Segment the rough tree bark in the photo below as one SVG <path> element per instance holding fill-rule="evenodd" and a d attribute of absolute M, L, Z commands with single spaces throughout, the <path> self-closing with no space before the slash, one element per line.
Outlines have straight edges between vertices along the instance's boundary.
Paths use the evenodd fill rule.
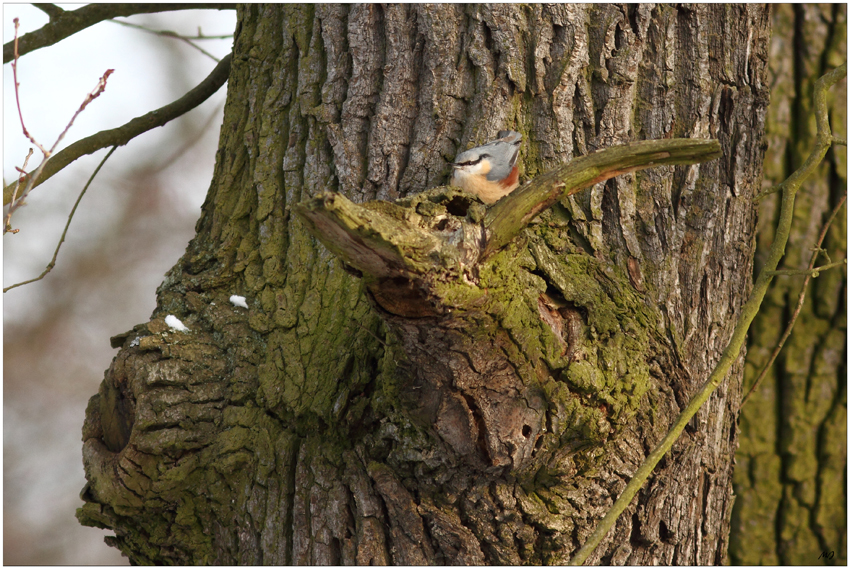
<path fill-rule="evenodd" d="M 116 531 L 108 541 L 139 563 L 563 563 L 580 546 L 719 357 L 750 286 L 755 228 L 754 194 L 760 189 L 769 19 L 764 6 L 520 5 L 255 5 L 240 7 L 225 117 L 215 174 L 192 243 L 158 290 L 158 306 L 150 321 L 112 340 L 120 350 L 86 413 L 83 454 L 88 479 L 80 521 Z M 410 278 L 377 279 L 344 265 L 309 234 L 295 207 L 331 190 L 356 203 L 403 198 L 397 205 L 374 202 L 364 206 L 401 220 L 427 218 L 441 231 L 486 218 L 486 209 L 455 190 L 427 190 L 445 182 L 455 153 L 508 127 L 524 133 L 521 164 L 527 180 L 573 157 L 634 140 L 676 137 L 719 140 L 722 158 L 696 166 L 663 166 L 614 178 L 557 202 L 474 274 L 464 273 L 464 258 L 439 258 L 426 291 Z M 732 503 L 731 482 L 743 354 L 734 369 L 588 563 L 637 564 L 715 564 L 725 560 Z M 192 331 L 175 333 L 163 321 L 168 313 L 178 316 Z M 248 310 L 229 304 L 231 293 L 248 297 Z"/>
<path fill-rule="evenodd" d="M 846 361 L 846 270 L 828 270 L 812 281 L 794 331 L 760 387 L 740 413 L 741 446 L 738 452 L 735 479 L 736 500 L 730 554 L 733 564 L 799 565 L 821 563 L 846 564 Z M 811 87 L 819 76 L 846 61 L 846 5 L 782 5 L 774 6 L 770 59 L 771 104 L 767 117 L 765 176 L 771 185 L 781 182 L 805 160 L 813 145 L 815 130 Z M 824 222 L 847 189 L 846 148 L 833 146 L 817 173 L 808 181 L 796 200 L 794 223 L 782 268 L 805 268 Z M 747 390 L 766 363 L 797 304 L 803 277 L 778 277 L 766 297 L 760 314 L 753 324 L 748 344 Z M 846 136 L 846 81 L 830 89 L 830 116 L 835 136 Z M 828 233 L 823 245 L 833 260 L 846 258 L 846 204 Z M 760 204 L 759 246 L 771 243 L 780 204 L 775 196 Z"/>

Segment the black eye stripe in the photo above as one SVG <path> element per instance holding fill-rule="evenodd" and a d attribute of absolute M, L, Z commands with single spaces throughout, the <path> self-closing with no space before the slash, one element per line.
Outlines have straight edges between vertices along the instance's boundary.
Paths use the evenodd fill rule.
<path fill-rule="evenodd" d="M 475 165 L 481 162 L 481 160 L 485 158 L 489 158 L 489 156 L 487 155 L 482 155 L 481 157 L 471 160 L 460 163 L 458 164 L 461 166 L 470 166 Z"/>
<path fill-rule="evenodd" d="M 456 162 L 454 165 L 464 167 L 468 166 L 472 166 L 478 164 L 483 160 L 487 159 L 488 161 L 493 156 L 486 153 L 482 153 L 476 158 L 462 162 Z"/>

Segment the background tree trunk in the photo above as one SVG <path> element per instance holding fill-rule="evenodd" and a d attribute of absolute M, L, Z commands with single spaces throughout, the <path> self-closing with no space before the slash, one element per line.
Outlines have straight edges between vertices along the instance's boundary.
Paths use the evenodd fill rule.
<path fill-rule="evenodd" d="M 798 565 L 820 563 L 819 554 L 832 551 L 836 555 L 826 563 L 846 564 L 846 270 L 828 270 L 812 281 L 794 331 L 760 387 L 741 412 L 741 440 L 735 475 L 736 500 L 730 553 L 733 564 Z M 771 42 L 771 101 L 767 123 L 766 185 L 778 184 L 801 165 L 810 152 L 816 131 L 812 103 L 812 87 L 819 76 L 846 61 L 846 5 L 780 5 L 773 6 L 774 33 Z M 782 268 L 805 268 L 824 223 L 847 189 L 846 148 L 834 146 L 818 171 L 797 195 L 794 223 Z M 803 277 L 777 277 L 750 332 L 745 386 L 748 390 L 778 342 L 797 303 Z M 822 244 L 834 261 L 846 257 L 846 204 Z M 830 114 L 835 136 L 846 136 L 846 82 L 841 82 L 830 91 Z M 778 198 L 772 197 L 763 201 L 758 239 L 762 251 L 771 243 L 778 213 Z"/>
<path fill-rule="evenodd" d="M 299 563 L 563 563 L 580 546 L 717 361 L 750 287 L 755 225 L 754 194 L 760 189 L 769 24 L 766 8 L 752 5 L 531 5 L 253 5 L 240 8 L 218 161 L 194 240 L 161 285 L 152 320 L 112 340 L 122 347 L 87 410 L 83 452 L 88 481 L 79 520 L 116 531 L 110 542 L 138 563 Z M 559 202 L 473 276 L 460 272 L 424 293 L 406 281 L 359 279 L 307 233 L 292 207 L 326 190 L 337 191 L 356 203 L 410 197 L 446 181 L 452 157 L 508 126 L 523 133 L 522 168 L 529 179 L 570 158 L 631 140 L 672 137 L 717 138 L 723 157 L 692 167 L 662 167 L 609 180 Z M 731 479 L 744 355 L 589 562 L 620 564 L 716 564 L 725 560 L 732 503 Z M 405 202 L 419 216 L 450 220 L 478 206 L 442 200 L 437 192 Z M 175 333 L 163 322 L 168 313 L 179 317 L 192 331 Z M 230 294 L 245 295 L 250 309 L 231 306 Z"/>

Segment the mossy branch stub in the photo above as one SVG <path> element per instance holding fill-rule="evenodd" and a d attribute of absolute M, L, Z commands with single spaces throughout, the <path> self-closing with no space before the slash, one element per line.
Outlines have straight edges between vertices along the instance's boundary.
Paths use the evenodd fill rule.
<path fill-rule="evenodd" d="M 476 216 L 470 214 L 447 221 L 451 214 L 445 213 L 436 225 L 425 221 L 416 211 L 384 202 L 372 202 L 362 205 L 355 204 L 341 195 L 328 192 L 296 206 L 295 210 L 307 223 L 309 231 L 346 263 L 374 278 L 401 276 L 409 278 L 414 274 L 423 274 L 431 268 L 438 269 L 447 258 L 481 262 L 511 242 L 534 218 L 561 198 L 618 175 L 661 165 L 690 165 L 720 157 L 720 143 L 715 140 L 682 139 L 644 141 L 607 148 L 564 164 L 536 178 L 499 201 L 484 214 L 482 233 Z"/>

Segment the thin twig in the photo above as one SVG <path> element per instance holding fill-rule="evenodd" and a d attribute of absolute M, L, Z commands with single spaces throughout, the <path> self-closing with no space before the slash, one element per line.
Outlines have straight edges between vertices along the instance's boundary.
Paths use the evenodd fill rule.
<path fill-rule="evenodd" d="M 819 276 L 820 272 L 830 269 L 840 267 L 846 265 L 846 260 L 835 262 L 813 268 L 799 270 L 795 269 L 787 269 L 771 271 L 767 274 L 774 276 L 805 276 L 815 278 Z"/>
<path fill-rule="evenodd" d="M 21 185 L 21 182 L 30 176 L 24 171 L 30 159 L 34 152 L 33 148 L 30 148 L 25 159 L 22 167 L 17 169 L 20 173 L 17 179 L 11 201 L 10 203 L 15 203 L 16 198 Z M 5 220 L 3 234 L 10 232 L 14 234 L 19 231 L 11 229 L 11 218 L 13 211 L 11 206 Z"/>
<path fill-rule="evenodd" d="M 755 381 L 747 394 L 743 399 L 741 403 L 741 409 L 745 405 L 751 396 L 758 388 L 789 337 L 802 308 L 805 298 L 807 287 L 813 275 L 808 273 L 803 282 L 801 290 L 797 300 L 797 304 L 788 324 L 781 338 L 774 349 L 767 363 L 764 365 Z M 843 205 L 846 202 L 847 194 L 845 193 L 833 210 L 830 216 L 824 225 L 814 248 L 814 252 L 807 269 L 812 270 L 818 256 L 822 251 L 821 246 L 824 240 L 828 230 Z"/>
<path fill-rule="evenodd" d="M 223 103 L 215 108 L 210 114 L 205 122 L 197 131 L 197 135 L 171 154 L 164 162 L 150 169 L 150 173 L 153 174 L 163 171 L 179 160 L 182 156 L 202 140 L 203 135 L 219 115 L 223 107 Z"/>
<path fill-rule="evenodd" d="M 20 85 L 17 78 L 18 46 L 18 41 L 19 19 L 15 17 L 13 21 L 15 30 L 14 35 L 14 59 L 11 64 L 15 89 L 17 109 L 23 133 L 34 145 L 38 147 L 45 156 L 49 156 L 49 152 L 31 136 L 26 127 L 23 117 L 20 102 L 19 89 Z"/>
<path fill-rule="evenodd" d="M 92 174 L 79 195 L 70 213 L 64 229 L 51 260 L 40 275 L 32 279 L 11 285 L 3 289 L 4 293 L 14 288 L 40 280 L 46 276 L 55 266 L 59 251 L 66 238 L 66 235 L 77 208 L 90 185 L 104 164 L 117 148 L 117 146 L 111 149 L 99 164 Z"/>
<path fill-rule="evenodd" d="M 199 27 L 198 35 L 192 36 L 183 35 L 169 30 L 156 30 L 140 25 L 113 19 L 108 21 L 110 21 L 117 24 L 135 28 L 157 35 L 172 37 L 176 39 L 201 40 L 214 40 L 229 39 L 233 37 L 233 34 L 209 35 L 203 34 Z"/>
<path fill-rule="evenodd" d="M 114 69 L 107 69 L 104 74 L 99 80 L 96 86 L 86 97 L 79 108 L 74 114 L 65 128 L 60 134 L 56 141 L 49 151 L 51 156 L 55 150 L 63 139 L 72 126 L 78 115 L 82 113 L 88 105 L 90 103 L 102 94 L 106 87 L 107 81 L 109 77 L 114 71 Z"/>
<path fill-rule="evenodd" d="M 754 198 L 754 200 L 756 203 L 760 201 L 769 195 L 781 192 L 784 188 L 784 182 L 766 189 L 757 194 Z"/>
<path fill-rule="evenodd" d="M 121 21 L 113 19 L 108 21 L 124 26 L 136 29 L 159 36 L 172 38 L 182 41 L 186 43 L 203 54 L 217 62 L 221 60 L 199 46 L 195 44 L 192 40 L 225 39 L 233 37 L 233 34 L 218 36 L 203 36 L 199 34 L 197 37 L 184 36 L 173 31 L 165 30 L 154 30 L 141 25 Z"/>
<path fill-rule="evenodd" d="M 44 170 L 55 150 L 63 139 L 73 124 L 78 115 L 85 110 L 88 104 L 98 97 L 105 90 L 106 84 L 108 78 L 114 70 L 108 69 L 100 79 L 94 90 L 88 94 L 65 128 L 50 149 L 46 150 L 31 137 L 29 137 L 41 150 L 44 156 L 39 165 L 34 172 L 27 174 L 27 183 L 24 189 L 16 199 L 8 201 L 10 205 L 6 223 L 4 229 L 10 225 L 11 216 L 25 201 L 30 191 L 37 185 Z M 21 116 L 22 127 L 23 125 L 23 117 Z M 24 126 L 24 133 L 28 135 Z M 17 93 L 17 82 L 16 84 L 16 95 Z"/>

